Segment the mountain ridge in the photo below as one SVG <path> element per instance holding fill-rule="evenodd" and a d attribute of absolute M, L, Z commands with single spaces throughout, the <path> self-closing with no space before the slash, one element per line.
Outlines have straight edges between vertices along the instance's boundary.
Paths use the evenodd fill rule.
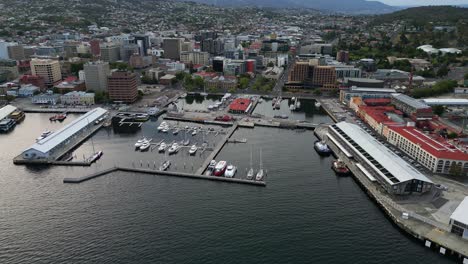
<path fill-rule="evenodd" d="M 190 0 L 190 2 L 194 2 L 212 5 L 229 7 L 248 6 L 284 8 L 307 8 L 316 9 L 324 11 L 357 14 L 379 14 L 392 12 L 398 10 L 398 8 L 387 5 L 378 1 L 354 0 L 304 0 L 285 0 L 281 1 L 267 0 Z"/>

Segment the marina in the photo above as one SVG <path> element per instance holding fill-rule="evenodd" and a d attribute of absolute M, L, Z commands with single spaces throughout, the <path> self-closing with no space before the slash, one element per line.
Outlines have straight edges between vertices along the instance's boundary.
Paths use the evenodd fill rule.
<path fill-rule="evenodd" d="M 371 262 L 376 260 L 376 254 L 385 264 L 385 259 L 399 260 L 399 256 L 386 255 L 389 243 L 400 252 L 406 252 L 404 260 L 421 260 L 444 263 L 445 259 L 432 254 L 417 243 L 402 236 L 367 198 L 351 178 L 336 178 L 330 168 L 331 159 L 319 157 L 313 148 L 312 132 L 305 130 L 272 129 L 265 127 L 246 128 L 238 127 L 231 137 L 238 139 L 246 138 L 249 144 L 226 144 L 216 157 L 217 160 L 225 160 L 237 167 L 236 179 L 246 176 L 252 166 L 257 174 L 260 161 L 259 150 L 261 145 L 264 167 L 268 169 L 268 188 L 244 188 L 240 185 L 231 185 L 227 188 L 222 188 L 220 182 L 208 180 L 197 183 L 182 177 L 150 177 L 146 174 L 128 171 L 109 172 L 107 177 L 95 177 L 93 181 L 76 184 L 63 185 L 63 178 L 77 178 L 119 166 L 129 168 L 137 168 L 155 171 L 167 157 L 150 151 L 146 152 L 133 151 L 135 142 L 145 137 L 157 143 L 163 140 L 167 142 L 183 140 L 183 134 L 156 133 L 160 121 L 148 120 L 137 132 L 125 133 L 109 128 L 98 130 L 93 136 L 95 148 L 105 153 L 101 159 L 89 167 L 53 166 L 42 169 L 34 169 L 35 176 L 31 177 L 30 168 L 7 165 L 3 170 L 12 170 L 14 177 L 2 177 L 3 202 L 15 204 L 17 200 L 9 187 L 19 179 L 24 182 L 15 189 L 21 188 L 22 192 L 29 197 L 43 197 L 43 193 L 54 193 L 45 198 L 59 205 L 55 208 L 60 217 L 33 202 L 24 201 L 21 206 L 31 206 L 31 215 L 28 219 L 37 220 L 35 226 L 40 225 L 42 216 L 52 219 L 47 224 L 55 224 L 55 232 L 70 232 L 74 237 L 81 233 L 89 241 L 100 243 L 104 240 L 112 241 L 111 233 L 100 232 L 98 237 L 93 227 L 100 226 L 99 221 L 112 221 L 118 219 L 140 225 L 152 225 L 158 221 L 158 231 L 169 239 L 159 240 L 152 228 L 146 240 L 171 250 L 175 248 L 165 246 L 174 236 L 172 232 L 180 229 L 182 225 L 166 225 L 160 212 L 153 209 L 162 207 L 175 208 L 186 205 L 182 211 L 176 213 L 179 218 L 186 212 L 191 226 L 215 225 L 227 217 L 237 224 L 236 232 L 232 233 L 232 227 L 208 231 L 208 235 L 216 236 L 220 232 L 225 232 L 231 239 L 218 241 L 213 247 L 219 249 L 236 245 L 242 250 L 241 259 L 245 260 L 258 254 L 258 248 L 252 249 L 250 242 L 244 235 L 237 237 L 235 233 L 252 233 L 262 241 L 268 241 L 260 248 L 269 248 L 274 246 L 270 239 L 282 239 L 284 234 L 300 235 L 304 239 L 287 245 L 285 249 L 302 248 L 307 252 L 307 259 L 315 259 L 325 256 L 330 261 L 355 260 L 355 253 L 359 252 L 361 260 Z M 31 114 L 20 128 L 0 139 L 2 145 L 23 149 L 45 130 L 56 131 L 77 117 L 72 114 L 62 123 L 48 123 L 48 115 Z M 207 158 L 208 152 L 189 157 L 188 149 L 172 157 L 171 171 L 193 174 Z M 89 221 L 91 229 L 64 228 L 58 222 Z M 73 152 L 75 156 L 92 153 L 91 141 L 87 140 Z M 221 217 L 211 214 L 209 218 L 188 212 L 192 211 L 228 211 L 233 213 Z M 22 218 L 18 219 L 7 212 L 2 218 L 16 226 L 28 225 Z M 224 134 L 209 133 L 206 137 L 210 147 L 214 148 Z M 331 251 L 317 251 L 305 241 L 315 241 L 320 237 L 320 246 L 333 247 Z M 96 251 L 90 255 L 114 258 L 106 250 L 94 247 Z M 311 121 L 318 123 L 327 123 L 330 119 L 322 115 Z M 321 230 L 330 223 L 330 218 L 338 222 L 324 234 Z M 193 259 L 200 260 L 198 251 L 183 253 Z M 25 237 L 31 231 L 18 228 L 14 233 Z M 207 230 L 190 227 L 196 235 L 207 234 Z M 343 238 L 341 227 L 357 235 Z M 145 233 L 129 234 L 129 240 L 145 237 Z M 301 262 L 306 259 L 292 254 L 289 260 Z M 98 209 L 93 215 L 86 214 L 89 205 Z M 62 250 L 58 251 L 51 247 L 59 259 L 65 259 Z M 115 222 L 116 227 L 125 232 L 128 226 Z M 360 244 L 350 254 L 346 253 L 352 244 Z M 202 135 L 198 133 L 194 139 L 200 147 Z M 181 121 L 177 127 L 195 126 Z M 80 245 L 72 243 L 73 248 L 80 254 Z M 285 232 L 284 220 L 292 223 Z M 277 232 L 268 232 L 265 226 L 273 227 Z M 369 215 L 364 219 L 355 219 L 356 215 Z M 6 160 L 13 158 L 12 153 L 2 157 Z M 332 209 L 336 205 L 341 205 L 342 209 L 338 211 Z M 30 245 L 31 250 L 39 250 L 38 245 Z M 264 260 L 275 263 L 275 256 Z M 344 253 L 337 258 L 336 250 Z M 20 246 L 23 240 L 14 240 Z M 236 211 L 240 202 L 242 210 Z M 136 218 L 128 218 L 136 212 Z M 176 259 L 179 254 L 170 254 Z M 180 192 L 180 195 L 174 196 L 174 192 Z M 74 202 L 70 211 L 70 201 Z M 3 235 L 13 235 L 8 231 Z M 216 129 L 220 126 L 207 126 Z"/>

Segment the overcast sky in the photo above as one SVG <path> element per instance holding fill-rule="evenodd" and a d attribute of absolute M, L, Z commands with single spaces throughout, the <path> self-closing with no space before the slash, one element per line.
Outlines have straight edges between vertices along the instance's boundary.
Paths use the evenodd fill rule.
<path fill-rule="evenodd" d="M 468 4 L 468 0 L 414 0 L 410 1 L 406 0 L 379 0 L 379 1 L 389 5 L 449 5 L 464 4 Z"/>

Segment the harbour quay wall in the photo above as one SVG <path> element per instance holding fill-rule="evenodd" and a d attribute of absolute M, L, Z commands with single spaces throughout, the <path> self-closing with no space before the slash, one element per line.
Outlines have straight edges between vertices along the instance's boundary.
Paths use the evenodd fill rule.
<path fill-rule="evenodd" d="M 421 241 L 427 247 L 455 260 L 457 262 L 465 264 L 468 263 L 468 242 L 449 232 L 448 227 L 425 218 L 403 208 L 397 204 L 390 198 L 382 194 L 370 180 L 359 171 L 352 161 L 347 158 L 333 143 L 326 141 L 336 157 L 344 161 L 352 173 L 353 177 L 361 188 L 365 191 L 369 198 L 377 204 L 394 225 L 411 237 Z M 321 127 L 316 135 L 322 141 L 326 133 L 325 128 Z M 409 218 L 405 220 L 402 216 L 402 212 L 409 213 Z"/>

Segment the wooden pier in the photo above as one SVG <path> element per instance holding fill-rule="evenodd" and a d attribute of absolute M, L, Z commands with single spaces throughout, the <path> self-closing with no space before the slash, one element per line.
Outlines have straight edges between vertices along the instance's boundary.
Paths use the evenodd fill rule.
<path fill-rule="evenodd" d="M 80 183 L 102 176 L 115 172 L 120 171 L 122 172 L 139 173 L 162 176 L 169 176 L 187 178 L 207 180 L 214 181 L 234 183 L 264 187 L 266 186 L 266 182 L 264 181 L 244 180 L 246 179 L 231 178 L 211 176 L 200 175 L 182 172 L 161 171 L 154 169 L 155 170 L 139 168 L 121 167 L 113 167 L 108 169 L 85 176 L 76 178 L 64 178 L 63 181 L 65 183 L 71 183 L 76 184 Z"/>
<path fill-rule="evenodd" d="M 228 140 L 233 134 L 237 128 L 238 126 L 236 122 L 227 133 L 221 140 L 218 144 L 206 159 L 196 173 L 198 175 L 203 175 L 204 171 L 205 171 L 209 164 L 218 154 L 227 142 Z"/>

